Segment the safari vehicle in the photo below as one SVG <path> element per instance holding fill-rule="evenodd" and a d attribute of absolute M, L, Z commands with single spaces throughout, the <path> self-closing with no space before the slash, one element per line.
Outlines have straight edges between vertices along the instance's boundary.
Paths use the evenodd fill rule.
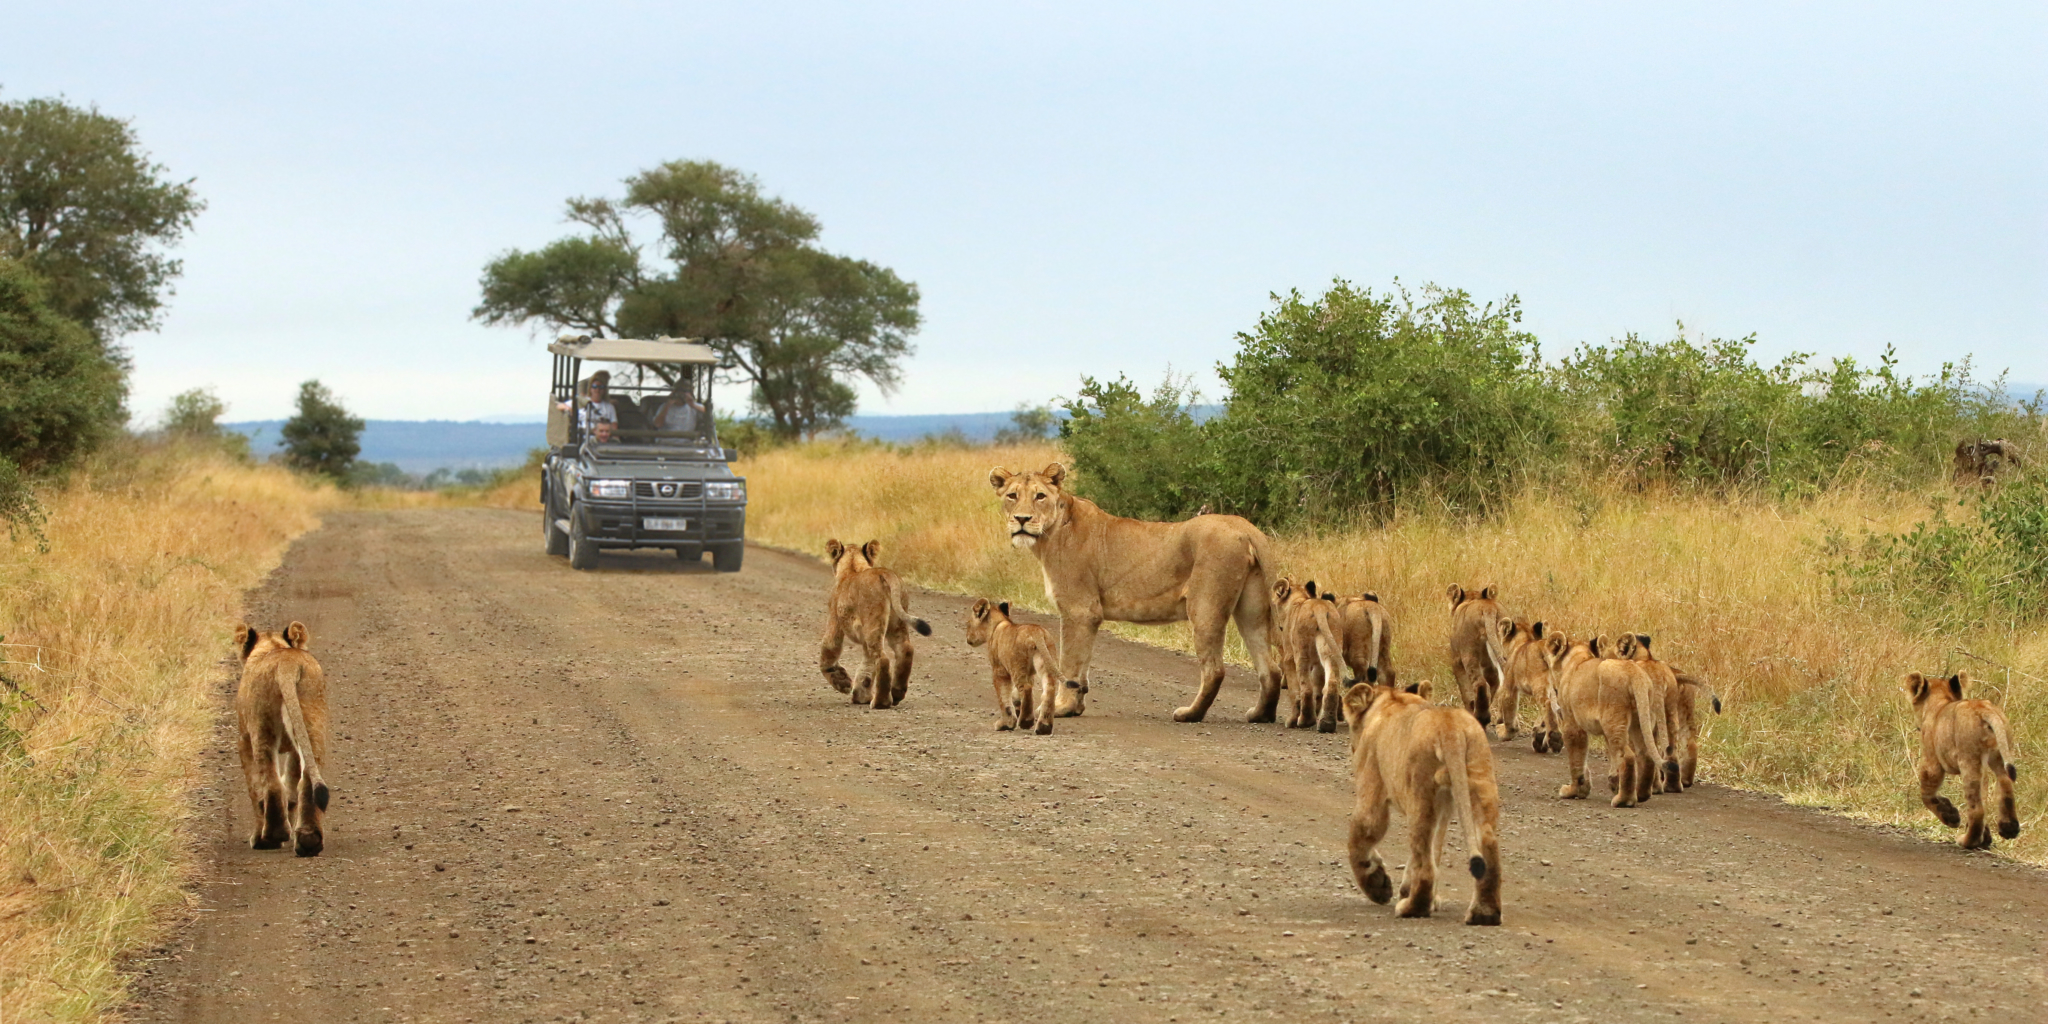
<path fill-rule="evenodd" d="M 564 335 L 548 347 L 554 358 L 547 428 L 548 453 L 542 471 L 543 526 L 547 553 L 567 556 L 572 569 L 595 569 L 599 551 L 641 548 L 671 549 L 684 561 L 696 561 L 710 551 L 716 571 L 737 572 L 743 562 L 746 486 L 729 468 L 737 453 L 718 444 L 711 404 L 712 373 L 720 360 L 710 347 L 675 339 L 636 340 Z M 610 411 L 593 404 L 593 381 L 603 382 Z"/>

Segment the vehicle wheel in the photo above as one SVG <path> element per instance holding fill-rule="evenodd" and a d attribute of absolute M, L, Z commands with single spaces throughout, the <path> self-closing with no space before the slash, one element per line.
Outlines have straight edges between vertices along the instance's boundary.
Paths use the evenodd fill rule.
<path fill-rule="evenodd" d="M 598 551 L 597 547 L 588 537 L 582 517 L 573 507 L 569 515 L 570 527 L 567 543 L 567 551 L 570 567 L 577 570 L 590 570 L 596 568 Z"/>
<path fill-rule="evenodd" d="M 543 526 L 546 554 L 550 556 L 562 556 L 568 553 L 568 537 L 555 524 L 557 516 L 551 497 L 543 499 Z"/>
<path fill-rule="evenodd" d="M 713 561 L 715 570 L 719 572 L 737 572 L 741 569 L 744 551 L 743 543 L 735 543 L 723 545 L 713 549 Z"/>

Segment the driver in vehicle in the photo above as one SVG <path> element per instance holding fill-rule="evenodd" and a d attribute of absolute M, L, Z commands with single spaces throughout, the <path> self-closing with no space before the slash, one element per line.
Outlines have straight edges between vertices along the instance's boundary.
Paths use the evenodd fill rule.
<path fill-rule="evenodd" d="M 676 433 L 693 436 L 662 438 L 669 443 L 689 443 L 696 439 L 706 418 L 704 407 L 693 399 L 689 379 L 685 377 L 674 384 L 667 398 L 659 407 L 654 416 L 654 429 L 666 433 Z"/>

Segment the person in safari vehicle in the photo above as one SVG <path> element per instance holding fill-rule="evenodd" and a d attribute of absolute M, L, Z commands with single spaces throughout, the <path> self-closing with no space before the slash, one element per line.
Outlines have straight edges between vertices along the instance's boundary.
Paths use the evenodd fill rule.
<path fill-rule="evenodd" d="M 585 401 L 579 412 L 579 425 L 581 430 L 597 442 L 602 443 L 612 440 L 618 428 L 618 414 L 609 394 L 609 372 L 601 370 L 592 375 L 586 386 Z"/>
<path fill-rule="evenodd" d="M 704 406 L 694 399 L 691 378 L 686 374 L 675 381 L 666 399 L 657 409 L 653 418 L 653 429 L 664 434 L 676 434 L 684 436 L 661 438 L 668 443 L 695 443 L 701 441 L 708 419 Z"/>

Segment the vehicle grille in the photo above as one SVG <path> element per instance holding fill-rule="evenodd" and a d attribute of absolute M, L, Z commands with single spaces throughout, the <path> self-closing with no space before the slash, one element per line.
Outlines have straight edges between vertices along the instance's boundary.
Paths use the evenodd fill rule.
<path fill-rule="evenodd" d="M 636 496 L 644 498 L 664 498 L 669 499 L 696 498 L 700 496 L 702 491 L 702 484 L 698 482 L 636 481 L 634 485 L 634 492 Z"/>

